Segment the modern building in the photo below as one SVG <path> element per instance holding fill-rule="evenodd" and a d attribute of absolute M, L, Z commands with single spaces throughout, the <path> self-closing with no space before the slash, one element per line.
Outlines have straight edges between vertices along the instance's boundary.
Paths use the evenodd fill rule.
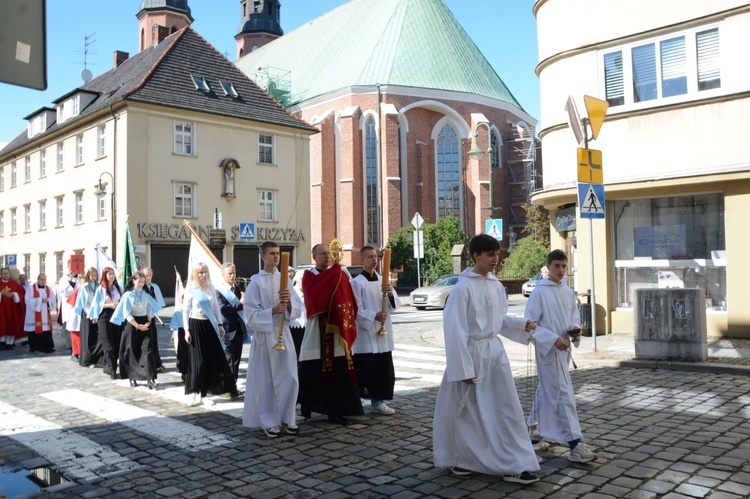
<path fill-rule="evenodd" d="M 115 51 L 114 68 L 59 97 L 53 104 L 28 114 L 28 128 L 0 151 L 0 255 L 15 257 L 16 266 L 33 276 L 42 272 L 59 279 L 71 254 L 84 254 L 87 266 L 94 264 L 95 246 L 100 244 L 119 261 L 122 257 L 126 221 L 129 225 L 138 259 L 154 268 L 156 281 L 168 297 L 174 290 L 174 267 L 186 278 L 190 233 L 182 221 L 188 221 L 221 261 L 235 261 L 240 276 L 250 276 L 259 269 L 259 244 L 270 239 L 292 254 L 292 263 L 309 257 L 311 244 L 309 183 L 310 137 L 318 130 L 287 112 L 188 25 L 192 20 L 186 1 L 145 0 L 138 15 L 142 50 L 132 57 Z M 220 218 L 222 231 L 213 231 L 215 218 Z"/>
<path fill-rule="evenodd" d="M 538 29 L 541 96 L 541 137 L 545 172 L 542 190 L 534 194 L 533 200 L 551 211 L 553 246 L 571 253 L 571 279 L 579 293 L 595 286 L 597 330 L 607 332 L 634 332 L 633 307 L 637 288 L 701 287 L 705 292 L 708 334 L 750 337 L 750 309 L 744 306 L 748 290 L 744 274 L 750 252 L 745 216 L 750 210 L 750 145 L 743 124 L 750 109 L 750 73 L 745 62 L 750 41 L 750 4 L 739 0 L 660 2 L 634 0 L 625 7 L 615 2 L 593 2 L 585 0 L 537 0 L 534 6 Z M 586 114 L 580 100 L 585 95 L 608 101 L 610 106 L 598 137 L 588 147 L 602 151 L 605 219 L 591 221 L 581 219 L 577 198 L 576 138 L 568 126 L 565 105 L 569 95 L 578 101 L 579 112 Z M 593 237 L 593 252 L 588 248 Z"/>
<path fill-rule="evenodd" d="M 452 214 L 460 219 L 463 230 L 471 235 L 485 231 L 487 220 L 503 220 L 496 224 L 504 251 L 525 226 L 525 205 L 538 172 L 534 118 L 529 116 L 441 0 L 352 0 L 285 35 L 281 28 L 280 1 L 274 0 L 241 1 L 242 21 L 237 37 L 237 66 L 296 115 L 320 130 L 311 140 L 311 237 L 314 242 L 326 242 L 337 236 L 346 246 L 345 262 L 359 261 L 351 256 L 366 244 L 381 247 L 417 213 L 430 222 Z M 491 145 L 493 150 L 474 159 L 468 154 L 474 147 L 487 151 Z"/>

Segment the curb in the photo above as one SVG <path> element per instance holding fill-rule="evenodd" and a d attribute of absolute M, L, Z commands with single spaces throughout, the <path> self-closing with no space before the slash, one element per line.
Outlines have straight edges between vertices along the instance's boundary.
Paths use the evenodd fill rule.
<path fill-rule="evenodd" d="M 724 374 L 744 376 L 750 376 L 750 367 L 719 363 L 707 362 L 698 362 L 694 363 L 688 362 L 664 361 L 654 360 L 637 360 L 626 360 L 618 362 L 620 367 L 643 369 L 658 369 L 693 372 L 717 374 Z"/>

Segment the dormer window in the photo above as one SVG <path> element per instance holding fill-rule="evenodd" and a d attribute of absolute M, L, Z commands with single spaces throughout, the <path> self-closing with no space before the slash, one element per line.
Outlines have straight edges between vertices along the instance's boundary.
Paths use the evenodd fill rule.
<path fill-rule="evenodd" d="M 28 121 L 27 130 L 27 137 L 31 138 L 42 133 L 46 132 L 47 128 L 53 124 L 55 120 L 55 115 L 56 111 L 53 109 L 48 107 L 44 107 L 23 118 Z"/>
<path fill-rule="evenodd" d="M 59 124 L 70 119 L 78 115 L 80 108 L 79 95 L 76 95 L 64 101 L 57 106 L 57 120 Z"/>
<path fill-rule="evenodd" d="M 211 89 L 208 83 L 204 77 L 198 77 L 191 75 L 191 78 L 194 84 L 196 89 L 206 94 L 211 92 Z"/>
<path fill-rule="evenodd" d="M 223 82 L 220 79 L 220 84 L 222 87 L 226 96 L 229 96 L 234 99 L 237 99 L 239 96 L 236 90 L 231 82 L 227 83 Z"/>

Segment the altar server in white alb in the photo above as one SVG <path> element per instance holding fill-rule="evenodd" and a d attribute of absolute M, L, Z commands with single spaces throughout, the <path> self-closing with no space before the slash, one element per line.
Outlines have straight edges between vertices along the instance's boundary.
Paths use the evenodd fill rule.
<path fill-rule="evenodd" d="M 243 415 L 243 427 L 262 428 L 267 438 L 278 438 L 283 432 L 294 435 L 300 433 L 296 422 L 296 407 L 299 385 L 297 371 L 297 357 L 288 322 L 300 316 L 302 304 L 286 271 L 282 276 L 277 268 L 280 260 L 280 250 L 276 243 L 268 241 L 261 246 L 262 271 L 252 277 L 245 292 L 242 304 L 247 318 L 248 327 L 253 333 L 246 377 L 245 399 Z M 282 339 L 285 349 L 274 349 L 278 341 L 279 321 L 284 316 Z M 281 278 L 286 281 L 286 290 L 280 291 Z"/>
<path fill-rule="evenodd" d="M 476 472 L 503 476 L 505 481 L 527 484 L 540 480 L 532 472 L 540 469 L 528 432 L 514 382 L 508 358 L 498 334 L 526 344 L 535 326 L 532 321 L 507 315 L 508 307 L 505 289 L 493 273 L 499 259 L 499 242 L 494 238 L 484 233 L 471 238 L 469 249 L 476 264 L 461 274 L 444 310 L 444 330 L 446 357 L 446 368 L 438 393 L 434 417 L 433 436 L 433 449 L 435 465 L 439 467 L 450 467 L 454 475 L 466 475 Z"/>
<path fill-rule="evenodd" d="M 389 282 L 383 283 L 382 276 L 375 271 L 379 260 L 377 250 L 371 246 L 365 246 L 359 251 L 364 270 L 352 282 L 352 287 L 358 303 L 357 324 L 358 335 L 352 349 L 360 395 L 367 395 L 371 398 L 372 414 L 393 415 L 396 411 L 387 405 L 384 400 L 392 400 L 395 382 L 395 374 L 392 356 L 394 345 L 394 336 L 390 313 L 399 306 L 399 299 Z M 377 334 L 384 322 L 387 334 Z M 386 311 L 383 310 L 383 296 L 386 292 Z"/>
<path fill-rule="evenodd" d="M 543 438 L 554 441 L 567 443 L 571 449 L 568 457 L 569 461 L 582 463 L 594 461 L 599 457 L 582 441 L 582 434 L 575 401 L 575 395 L 569 372 L 570 354 L 571 343 L 577 347 L 580 341 L 580 317 L 574 292 L 567 284 L 566 273 L 568 261 L 566 254 L 560 250 L 553 250 L 547 257 L 548 278 L 538 282 L 528 301 L 525 316 L 538 324 L 535 334 L 536 357 L 539 382 L 530 417 L 538 420 L 540 433 Z"/>

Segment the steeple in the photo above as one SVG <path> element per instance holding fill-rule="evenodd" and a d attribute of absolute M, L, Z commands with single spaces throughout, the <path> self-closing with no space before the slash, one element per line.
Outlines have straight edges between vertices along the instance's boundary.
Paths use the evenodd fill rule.
<path fill-rule="evenodd" d="M 241 0 L 242 22 L 235 37 L 237 41 L 237 54 L 239 58 L 257 48 L 268 43 L 284 34 L 280 24 L 280 11 L 281 5 L 279 0 Z"/>
<path fill-rule="evenodd" d="M 159 42 L 167 36 L 187 26 L 191 25 L 194 20 L 191 15 L 187 0 L 143 0 L 139 11 L 136 16 L 139 21 L 139 52 Z"/>

